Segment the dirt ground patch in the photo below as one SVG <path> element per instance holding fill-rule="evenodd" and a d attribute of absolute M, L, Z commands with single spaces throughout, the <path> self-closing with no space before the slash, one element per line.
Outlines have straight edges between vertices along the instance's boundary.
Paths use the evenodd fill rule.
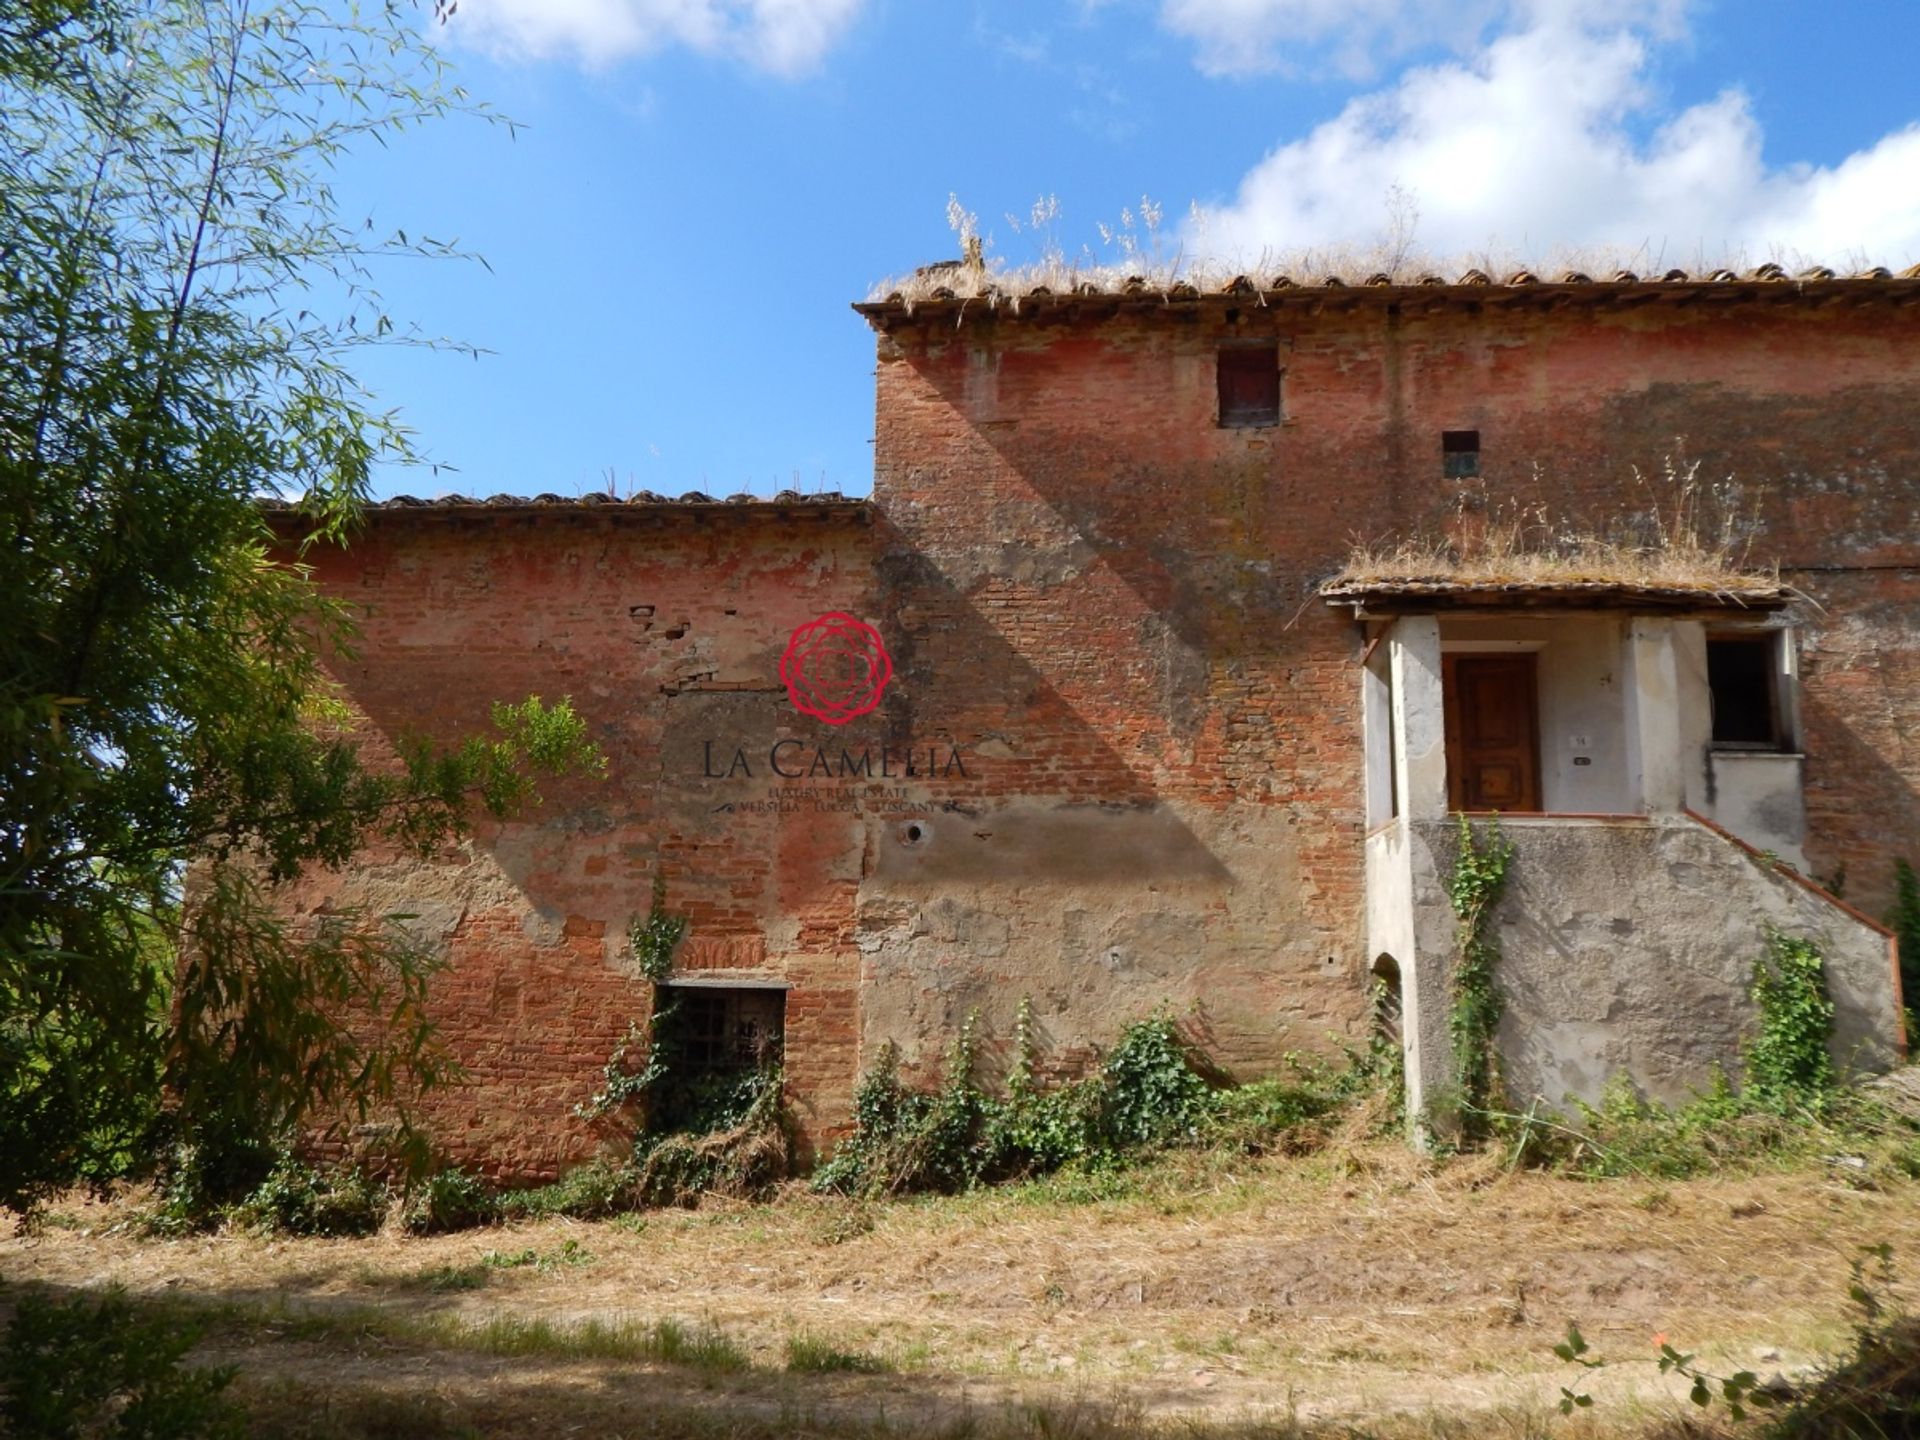
<path fill-rule="evenodd" d="M 1054 1433 L 1121 1434 L 1162 1423 L 1270 1427 L 1334 1420 L 1395 1433 L 1632 1433 L 1670 1393 L 1648 1363 L 1611 1367 L 1588 1384 L 1602 1402 L 1577 1428 L 1544 1420 L 1568 1375 L 1550 1349 L 1575 1320 L 1603 1356 L 1650 1361 L 1656 1332 L 1726 1368 L 1792 1372 L 1838 1346 L 1847 1335 L 1847 1265 L 1863 1245 L 1890 1242 L 1900 1258 L 1920 1253 L 1920 1188 L 1843 1168 L 1653 1185 L 1505 1173 L 1487 1161 L 1428 1162 L 1384 1144 L 1303 1160 L 1194 1160 L 1164 1165 L 1119 1187 L 1080 1180 L 873 1206 L 793 1192 L 778 1202 L 592 1223 L 544 1221 L 436 1237 L 309 1240 L 225 1235 L 172 1240 L 137 1239 L 116 1207 L 74 1204 L 38 1234 L 0 1238 L 0 1281 L 71 1291 L 114 1285 L 220 1316 L 206 1348 L 240 1365 L 252 1392 L 303 1416 L 334 1415 L 332 1434 L 522 1433 L 534 1420 L 565 1418 L 562 1434 L 844 1434 L 884 1413 L 898 1435 L 1036 1404 L 1121 1427 Z M 564 1336 L 580 1327 L 667 1322 L 724 1334 L 748 1362 L 734 1369 L 569 1354 Z M 561 1341 L 510 1354 L 473 1338 L 503 1320 L 544 1322 Z M 796 1342 L 849 1359 L 847 1373 L 793 1373 Z M 367 1405 L 412 1407 L 415 1423 L 395 1429 L 353 1419 Z"/>

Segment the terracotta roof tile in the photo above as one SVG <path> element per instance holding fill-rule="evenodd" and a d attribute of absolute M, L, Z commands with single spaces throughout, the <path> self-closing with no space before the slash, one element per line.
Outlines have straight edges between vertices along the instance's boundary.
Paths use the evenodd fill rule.
<path fill-rule="evenodd" d="M 469 514 L 482 511 L 577 510 L 603 509 L 614 512 L 660 514 L 727 514 L 853 513 L 869 511 L 872 503 L 865 497 L 849 497 L 839 492 L 804 493 L 789 489 L 768 497 L 741 492 L 721 499 L 693 490 L 674 498 L 643 489 L 621 496 L 601 491 L 569 496 L 546 491 L 529 497 L 502 493 L 483 499 L 456 494 L 427 497 L 399 495 L 366 503 L 367 513 L 414 513 Z M 263 497 L 258 503 L 267 514 L 291 518 L 299 514 L 299 503 L 279 497 Z"/>
<path fill-rule="evenodd" d="M 1724 267 L 1694 272 L 1674 267 L 1654 276 L 1623 269 L 1599 271 L 1565 270 L 1550 279 L 1527 267 L 1511 270 L 1502 280 L 1475 266 L 1450 275 L 1437 272 L 1317 271 L 1310 278 L 1279 271 L 1262 282 L 1251 274 L 1186 272 L 1156 278 L 1134 271 L 1035 271 L 974 270 L 957 266 L 929 272 L 853 307 L 873 321 L 902 317 L 922 306 L 950 306 L 968 315 L 1039 311 L 1093 297 L 1166 305 L 1262 299 L 1288 293 L 1305 302 L 1316 292 L 1353 292 L 1342 304 L 1361 303 L 1363 291 L 1372 297 L 1418 290 L 1443 302 L 1446 291 L 1521 292 L 1544 296 L 1634 297 L 1686 299 L 1717 290 L 1758 297 L 1762 287 L 1777 296 L 1806 289 L 1908 300 L 1907 286 L 1920 282 L 1920 264 L 1896 274 L 1878 265 L 1846 276 L 1821 265 L 1794 274 L 1769 261 L 1740 273 Z M 927 286 L 923 280 L 937 277 L 941 284 Z"/>

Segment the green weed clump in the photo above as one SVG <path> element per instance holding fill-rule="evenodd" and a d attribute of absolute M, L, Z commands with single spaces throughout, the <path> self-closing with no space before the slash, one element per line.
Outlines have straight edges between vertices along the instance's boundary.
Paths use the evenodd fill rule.
<path fill-rule="evenodd" d="M 230 1212 L 234 1221 L 250 1229 L 295 1235 L 336 1237 L 369 1235 L 381 1226 L 388 1199 L 384 1189 L 356 1168 L 325 1169 L 310 1166 L 290 1157 L 283 1157 L 258 1188 Z"/>
<path fill-rule="evenodd" d="M 1824 1109 L 1834 1089 L 1835 1073 L 1829 1049 L 1836 1009 L 1827 993 L 1822 953 L 1812 942 L 1769 930 L 1767 959 L 1755 968 L 1751 993 L 1759 1013 L 1759 1027 L 1747 1049 L 1745 1093 L 1757 1107 L 1782 1114 Z"/>
<path fill-rule="evenodd" d="M 496 1198 L 496 1211 L 502 1219 L 544 1219 L 548 1218 L 601 1219 L 635 1207 L 630 1169 L 601 1159 L 576 1167 L 549 1185 L 500 1193 Z"/>
<path fill-rule="evenodd" d="M 855 1129 L 814 1176 L 815 1189 L 866 1197 L 921 1192 L 952 1193 L 987 1183 L 1068 1173 L 1092 1177 L 1169 1146 L 1227 1144 L 1248 1150 L 1312 1147 L 1331 1116 L 1379 1084 L 1387 1046 L 1370 1056 L 1350 1055 L 1344 1070 L 1293 1056 L 1288 1077 L 1236 1087 L 1225 1082 L 1164 1013 L 1129 1024 L 1092 1075 L 1048 1088 L 1035 1079 L 1030 1006 L 1023 1002 L 1016 1030 L 1014 1060 L 1002 1095 L 989 1094 L 976 1080 L 977 1020 L 969 1016 L 946 1059 L 944 1078 L 936 1090 L 913 1089 L 900 1079 L 898 1050 L 887 1045 L 855 1091 Z"/>
<path fill-rule="evenodd" d="M 429 1176 L 412 1190 L 402 1213 L 402 1225 L 408 1233 L 419 1235 L 447 1233 L 476 1227 L 494 1220 L 498 1214 L 498 1201 L 483 1179 L 455 1167 L 441 1170 Z"/>
<path fill-rule="evenodd" d="M 1480 1129 L 1479 1117 L 1494 1107 L 1502 1090 L 1496 1035 L 1505 1004 L 1496 980 L 1501 947 L 1491 919 L 1509 880 L 1515 846 L 1501 836 L 1497 815 L 1489 824 L 1486 845 L 1480 845 L 1465 814 L 1458 816 L 1458 854 L 1447 884 L 1449 899 L 1457 919 L 1457 959 L 1450 985 L 1449 1024 L 1458 1101 L 1470 1135 Z"/>
<path fill-rule="evenodd" d="M 738 1199 L 764 1199 L 790 1172 L 792 1146 L 790 1124 L 782 1103 L 782 1074 L 777 1068 L 732 1078 L 732 1123 L 712 1118 L 727 1111 L 706 1112 L 694 1123 L 714 1128 L 655 1132 L 644 1128 L 636 1140 L 633 1159 L 623 1163 L 601 1158 L 576 1168 L 548 1186 L 500 1193 L 493 1201 L 494 1214 L 504 1219 L 564 1217 L 589 1220 L 610 1218 L 644 1208 L 695 1204 L 702 1195 L 713 1194 Z"/>
<path fill-rule="evenodd" d="M 866 1352 L 843 1349 L 818 1336 L 802 1333 L 789 1337 L 786 1344 L 787 1370 L 794 1373 L 819 1374 L 847 1373 L 858 1374 L 879 1374 L 892 1372 L 895 1367 L 883 1358 Z"/>
<path fill-rule="evenodd" d="M 771 1040 L 749 1067 L 712 1069 L 691 1062 L 685 997 L 667 984 L 675 953 L 688 931 L 688 917 L 667 910 L 664 878 L 656 875 L 651 910 L 629 927 L 629 945 L 642 974 L 654 982 L 653 1002 L 644 1024 L 632 1024 L 604 1068 L 602 1087 L 574 1113 L 592 1121 L 623 1114 L 636 1118 L 633 1160 L 621 1169 L 619 1207 L 693 1205 L 704 1194 L 740 1199 L 762 1199 L 790 1173 L 793 1150 L 790 1118 L 784 1107 L 784 1078 L 777 1039 Z"/>

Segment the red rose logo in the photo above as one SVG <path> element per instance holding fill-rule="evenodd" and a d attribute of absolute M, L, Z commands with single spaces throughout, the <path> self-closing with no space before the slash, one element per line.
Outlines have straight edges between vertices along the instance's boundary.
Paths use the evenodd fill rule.
<path fill-rule="evenodd" d="M 847 614 L 833 611 L 794 629 L 778 670 L 796 709 L 832 725 L 842 725 L 877 708 L 893 672 L 892 661 L 876 629 Z"/>

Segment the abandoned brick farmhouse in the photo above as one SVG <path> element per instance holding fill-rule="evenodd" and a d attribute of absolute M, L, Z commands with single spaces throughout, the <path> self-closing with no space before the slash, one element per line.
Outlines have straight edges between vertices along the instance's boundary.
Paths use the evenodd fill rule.
<path fill-rule="evenodd" d="M 356 608 L 363 639 L 336 673 L 375 747 L 410 731 L 449 739 L 484 727 L 490 700 L 570 695 L 609 760 L 605 778 L 550 784 L 543 806 L 432 859 L 390 854 L 302 881 L 299 905 L 399 911 L 448 957 L 434 1009 L 470 1080 L 433 1101 L 435 1137 L 453 1157 L 506 1179 L 550 1176 L 594 1152 L 596 1132 L 573 1112 L 653 993 L 628 936 L 655 901 L 689 921 L 668 978 L 694 1008 L 703 1060 L 719 1067 L 777 1036 L 803 1140 L 817 1150 L 845 1131 L 860 1070 L 888 1040 L 924 1075 L 975 1010 L 992 1055 L 1029 997 L 1046 1063 L 1073 1067 L 1132 1019 L 1165 1005 L 1236 1075 L 1368 1030 L 1373 991 L 1397 995 L 1414 1105 L 1447 1085 L 1455 812 L 1497 811 L 1517 850 L 1500 912 L 1503 1079 L 1516 1104 L 1594 1096 L 1613 1074 L 1673 1099 L 1737 1058 L 1768 925 L 1818 941 L 1837 1008 L 1836 1057 L 1857 1070 L 1889 1065 L 1905 1045 L 1887 912 L 1895 858 L 1920 859 L 1920 276 L 1779 272 L 1295 282 L 1029 291 L 932 285 L 855 306 L 878 339 L 873 496 L 449 498 L 380 503 L 350 546 L 313 555 L 323 586 Z M 1601 526 L 1661 509 L 1668 457 L 1737 483 L 1757 522 L 1742 580 L 1694 584 L 1547 571 L 1497 578 L 1344 570 L 1357 541 L 1387 544 L 1544 503 L 1560 524 Z"/>

